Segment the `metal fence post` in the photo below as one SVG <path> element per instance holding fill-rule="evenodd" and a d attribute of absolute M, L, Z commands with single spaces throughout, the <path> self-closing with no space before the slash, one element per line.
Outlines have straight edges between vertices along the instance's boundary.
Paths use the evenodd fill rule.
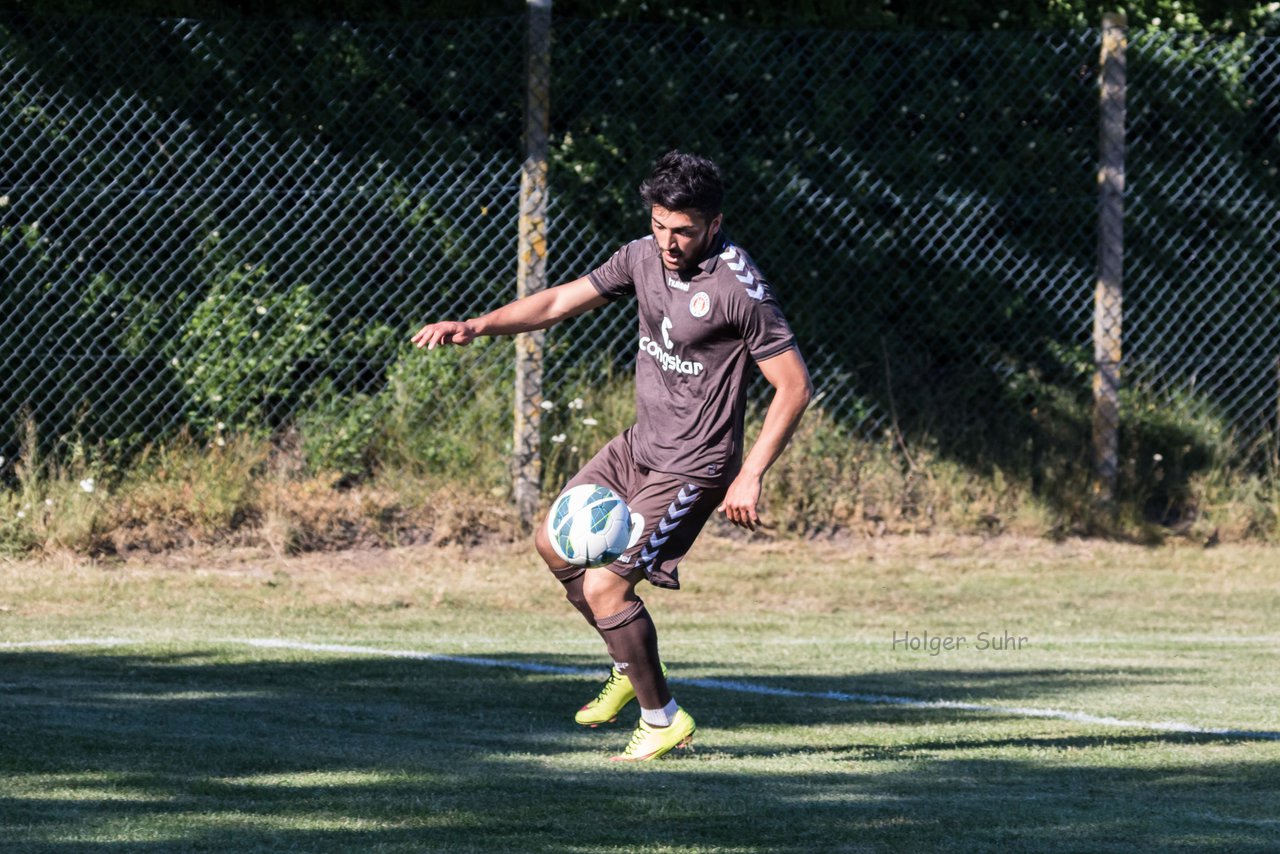
<path fill-rule="evenodd" d="M 517 297 L 523 297 L 546 288 L 547 180 L 550 74 L 551 0 L 528 0 L 526 75 L 527 92 L 525 112 L 524 153 L 520 189 L 517 282 Z M 534 523 L 540 495 L 540 431 L 545 333 L 541 331 L 516 335 L 514 422 L 512 470 L 514 499 L 522 525 L 528 530 Z"/>
<path fill-rule="evenodd" d="M 1122 298 L 1124 230 L 1126 67 L 1127 21 L 1123 14 L 1107 13 L 1103 15 L 1100 67 L 1101 130 L 1100 134 L 1098 271 L 1095 292 L 1093 336 L 1095 368 L 1093 383 L 1093 491 L 1095 502 L 1104 506 L 1113 503 L 1117 484 L 1120 416 L 1119 395 L 1122 352 Z"/>

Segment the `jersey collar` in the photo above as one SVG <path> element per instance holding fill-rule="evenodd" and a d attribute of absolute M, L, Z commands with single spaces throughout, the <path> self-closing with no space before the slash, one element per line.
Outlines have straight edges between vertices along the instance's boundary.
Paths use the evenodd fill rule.
<path fill-rule="evenodd" d="M 714 272 L 721 260 L 720 256 L 729 244 L 729 242 L 722 229 L 718 232 L 716 241 L 713 244 L 707 255 L 697 266 L 704 272 L 709 274 Z"/>

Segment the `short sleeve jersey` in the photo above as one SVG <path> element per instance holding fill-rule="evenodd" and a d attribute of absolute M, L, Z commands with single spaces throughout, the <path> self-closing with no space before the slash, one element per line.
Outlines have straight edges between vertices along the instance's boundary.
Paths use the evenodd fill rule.
<path fill-rule="evenodd" d="M 635 462 L 649 469 L 684 476 L 695 482 L 716 485 L 734 477 L 741 466 L 747 373 L 750 362 L 768 359 L 796 346 L 794 336 L 766 280 L 745 251 L 721 236 L 715 249 L 696 268 L 678 273 L 665 269 L 656 242 L 651 236 L 628 243 L 588 276 L 595 290 L 610 301 L 634 295 L 638 303 L 636 386 L 637 419 L 631 438 Z"/>

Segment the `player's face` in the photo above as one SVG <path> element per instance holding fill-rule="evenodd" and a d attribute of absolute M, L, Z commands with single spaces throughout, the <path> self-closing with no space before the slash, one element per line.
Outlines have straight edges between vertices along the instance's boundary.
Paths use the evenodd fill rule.
<path fill-rule="evenodd" d="M 667 269 L 675 271 L 691 268 L 703 259 L 718 234 L 722 216 L 718 215 L 708 223 L 698 212 L 671 211 L 655 204 L 651 211 L 651 226 L 654 237 L 661 252 L 662 263 Z"/>

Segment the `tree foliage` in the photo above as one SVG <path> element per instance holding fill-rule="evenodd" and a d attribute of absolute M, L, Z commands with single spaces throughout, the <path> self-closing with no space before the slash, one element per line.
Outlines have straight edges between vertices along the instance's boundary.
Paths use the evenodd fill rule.
<path fill-rule="evenodd" d="M 0 363 L 19 366 L 0 378 L 0 400 L 44 401 L 29 413 L 54 434 L 85 424 L 130 425 L 138 437 L 167 422 L 205 429 L 256 423 L 275 430 L 322 411 L 342 470 L 358 466 L 369 423 L 346 415 L 404 377 L 387 366 L 410 318 L 485 309 L 510 295 L 523 85 L 523 4 L 475 2 L 466 20 L 402 26 L 244 20 L 255 15 L 410 18 L 465 11 L 448 4 L 251 4 L 138 1 L 113 7 L 142 17 L 95 21 L 71 0 L 28 0 L 25 11 L 73 13 L 73 19 L 22 21 L 3 32 L 14 61 L 0 111 L 13 141 L 0 148 L 0 174 L 16 176 L 0 210 L 1 295 L 16 294 L 0 318 Z M 551 154 L 553 281 L 580 275 L 642 229 L 633 187 L 648 160 L 674 144 L 715 156 L 729 176 L 731 229 L 787 291 L 787 308 L 844 417 L 863 428 L 891 410 L 906 432 L 943 434 L 946 452 L 1032 457 L 1086 438 L 1087 356 L 1076 333 L 1095 257 L 1096 48 L 1091 9 L 1063 4 L 995 18 L 950 0 L 924 11 L 815 0 L 791 5 L 787 16 L 746 0 L 721 6 L 727 25 L 697 23 L 698 12 L 559 0 L 556 14 L 594 17 L 557 26 Z M 1275 196 L 1280 124 L 1268 93 L 1280 91 L 1280 63 L 1245 62 L 1248 39 L 1198 39 L 1161 32 L 1133 39 L 1134 198 L 1148 213 L 1133 268 L 1168 284 L 1192 261 L 1229 306 L 1249 304 L 1271 256 L 1229 197 L 1179 192 L 1203 185 L 1205 160 L 1228 187 L 1249 187 L 1263 211 Z M 564 327 L 549 336 L 552 381 L 592 342 L 597 351 L 629 337 Z M 1126 316 L 1155 328 L 1172 310 L 1162 289 L 1139 288 L 1126 295 Z M 1159 365 L 1171 377 L 1210 354 L 1182 347 Z M 1219 352 L 1257 342 L 1258 331 L 1217 342 L 1198 327 L 1188 341 L 1212 341 Z M 1063 33 L 990 32 L 995 26 L 1061 25 Z M 421 376 L 423 395 L 443 394 L 444 376 Z M 156 14 L 222 18 L 205 23 L 150 20 Z M 904 26 L 985 30 L 981 33 L 893 31 Z M 1149 177 L 1162 164 L 1182 171 L 1161 182 Z M 879 27 L 875 33 L 840 31 L 818 24 Z M 680 16 L 681 26 L 641 19 Z M 696 54 L 703 62 L 654 61 Z M 1265 301 L 1255 313 L 1280 317 Z"/>

